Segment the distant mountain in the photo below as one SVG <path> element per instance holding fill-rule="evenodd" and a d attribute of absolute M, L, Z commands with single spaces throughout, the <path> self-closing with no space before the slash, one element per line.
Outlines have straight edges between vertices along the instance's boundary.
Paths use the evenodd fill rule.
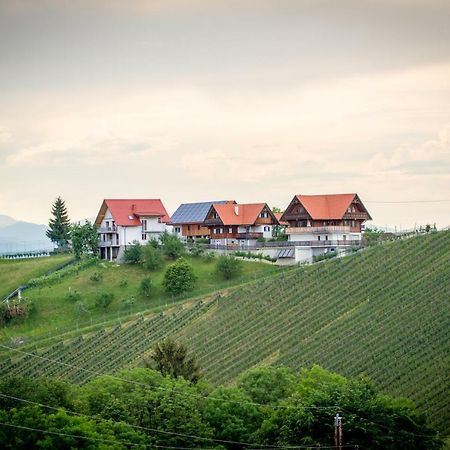
<path fill-rule="evenodd" d="M 21 221 L 16 221 L 12 218 L 4 215 L 0 215 L 0 252 L 11 252 L 28 251 L 53 249 L 53 243 L 46 237 L 47 225 L 37 224 Z"/>
<path fill-rule="evenodd" d="M 0 214 L 0 228 L 6 227 L 14 224 L 18 222 L 10 216 Z"/>

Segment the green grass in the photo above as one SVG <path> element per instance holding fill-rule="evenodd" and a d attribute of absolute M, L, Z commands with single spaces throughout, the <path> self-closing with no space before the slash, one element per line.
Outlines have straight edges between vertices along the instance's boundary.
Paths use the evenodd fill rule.
<path fill-rule="evenodd" d="M 73 258 L 71 255 L 57 255 L 59 256 L 54 256 L 30 259 L 10 260 L 0 259 L 0 300 L 2 299 L 19 286 L 27 283 L 32 278 L 38 277 L 50 271 L 67 262 Z"/>
<path fill-rule="evenodd" d="M 35 310 L 25 322 L 12 324 L 0 330 L 0 341 L 4 342 L 17 336 L 33 339 L 96 323 L 119 319 L 125 315 L 147 310 L 152 310 L 184 300 L 189 297 L 199 296 L 218 289 L 225 288 L 281 270 L 275 266 L 253 262 L 242 264 L 242 276 L 225 283 L 215 273 L 215 260 L 209 261 L 204 258 L 187 257 L 193 267 L 198 279 L 193 290 L 180 297 L 172 297 L 165 292 L 162 285 L 165 269 L 174 261 L 165 261 L 162 268 L 154 272 L 147 271 L 140 265 L 125 264 L 121 265 L 103 261 L 81 270 L 76 274 L 62 279 L 56 284 L 28 289 L 23 295 L 35 305 Z M 105 291 L 114 293 L 114 300 L 107 309 L 95 306 L 96 296 Z M 140 293 L 139 285 L 144 277 L 152 278 L 154 288 L 150 299 Z M 83 313 L 75 303 L 66 298 L 67 292 L 78 292 L 88 311 Z M 124 299 L 134 298 L 134 304 L 131 308 L 124 305 Z M 101 277 L 100 281 L 92 281 L 91 276 L 97 272 Z"/>

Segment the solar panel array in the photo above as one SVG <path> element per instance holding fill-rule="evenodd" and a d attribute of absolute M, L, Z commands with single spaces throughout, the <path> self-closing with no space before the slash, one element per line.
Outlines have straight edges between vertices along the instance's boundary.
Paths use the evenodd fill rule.
<path fill-rule="evenodd" d="M 227 201 L 209 201 L 211 202 L 189 203 L 181 204 L 172 216 L 171 221 L 172 224 L 193 223 L 199 223 L 203 222 L 212 204 L 223 204 Z"/>

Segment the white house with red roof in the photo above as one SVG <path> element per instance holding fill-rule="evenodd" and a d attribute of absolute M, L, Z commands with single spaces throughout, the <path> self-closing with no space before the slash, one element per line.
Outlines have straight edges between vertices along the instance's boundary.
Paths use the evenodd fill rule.
<path fill-rule="evenodd" d="M 211 245 L 221 245 L 252 246 L 256 244 L 258 238 L 263 238 L 267 239 L 272 237 L 272 230 L 273 226 L 279 225 L 277 218 L 266 203 L 242 204 L 228 202 L 219 204 L 212 204 L 206 216 L 204 223 L 210 230 Z"/>
<path fill-rule="evenodd" d="M 153 238 L 157 238 L 168 229 L 168 225 L 170 218 L 161 200 L 159 199 L 105 199 L 102 204 L 96 218 L 95 222 L 99 235 L 99 254 L 102 259 L 117 260 L 121 260 L 126 246 L 134 242 L 138 242 L 144 244 Z"/>
<path fill-rule="evenodd" d="M 290 224 L 285 231 L 289 241 L 295 245 L 295 252 L 291 252 L 296 262 L 305 261 L 311 261 L 313 257 L 330 252 L 338 252 L 361 244 L 363 226 L 366 220 L 371 220 L 371 216 L 356 193 L 351 194 L 295 195 L 280 219 Z"/>

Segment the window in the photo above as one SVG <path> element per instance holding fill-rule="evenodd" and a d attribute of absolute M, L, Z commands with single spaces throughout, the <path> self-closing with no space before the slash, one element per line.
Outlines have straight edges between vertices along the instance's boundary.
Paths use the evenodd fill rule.
<path fill-rule="evenodd" d="M 175 229 L 174 229 L 176 233 L 180 233 L 181 230 L 180 227 L 175 227 Z"/>
<path fill-rule="evenodd" d="M 106 228 L 109 229 L 109 221 L 106 221 Z"/>
<path fill-rule="evenodd" d="M 271 229 L 270 226 L 264 226 L 264 231 L 266 232 L 270 232 Z"/>
<path fill-rule="evenodd" d="M 321 236 L 319 236 L 317 238 L 319 242 L 321 240 Z"/>
<path fill-rule="evenodd" d="M 142 221 L 142 228 L 143 232 L 147 231 L 147 221 L 148 220 L 144 219 Z"/>
<path fill-rule="evenodd" d="M 262 213 L 261 211 L 260 217 L 263 218 L 268 218 L 269 216 L 269 215 L 267 211 L 263 211 Z"/>
<path fill-rule="evenodd" d="M 147 235 L 143 233 L 142 236 L 142 240 L 147 240 Z"/>
<path fill-rule="evenodd" d="M 162 222 L 161 217 L 158 217 L 158 223 L 161 223 Z"/>
<path fill-rule="evenodd" d="M 328 239 L 328 235 L 326 235 L 325 238 L 326 242 Z"/>
<path fill-rule="evenodd" d="M 231 227 L 228 229 L 228 233 L 231 233 L 229 234 L 233 233 L 233 231 Z"/>
<path fill-rule="evenodd" d="M 197 225 L 197 229 L 200 230 L 201 228 L 201 226 L 199 225 Z"/>
<path fill-rule="evenodd" d="M 190 225 L 188 225 L 187 228 L 188 231 L 192 230 L 191 229 Z"/>

